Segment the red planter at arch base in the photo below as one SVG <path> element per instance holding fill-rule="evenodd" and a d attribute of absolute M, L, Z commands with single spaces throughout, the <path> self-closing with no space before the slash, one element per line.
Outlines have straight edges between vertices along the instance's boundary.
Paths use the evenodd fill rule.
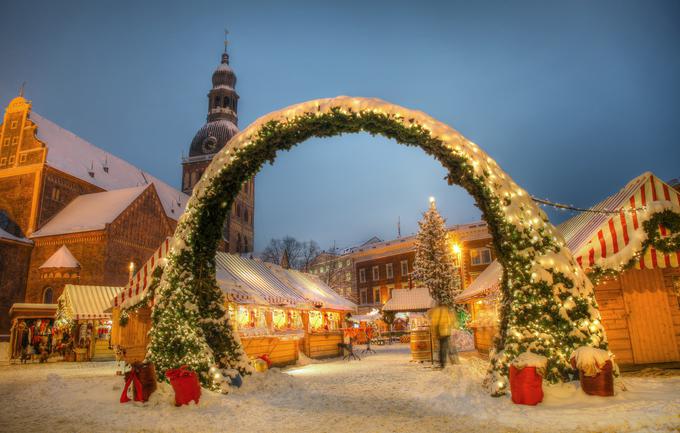
<path fill-rule="evenodd" d="M 170 381 L 171 386 L 175 392 L 175 405 L 178 406 L 189 404 L 192 400 L 198 405 L 201 393 L 201 388 L 196 373 L 186 369 L 186 366 L 183 366 L 178 369 L 174 369 L 166 371 L 166 376 Z"/>
<path fill-rule="evenodd" d="M 536 371 L 536 367 L 526 367 L 520 370 L 511 365 L 509 372 L 511 395 L 512 401 L 516 404 L 535 405 L 541 402 L 544 396 L 542 388 L 542 377 Z"/>

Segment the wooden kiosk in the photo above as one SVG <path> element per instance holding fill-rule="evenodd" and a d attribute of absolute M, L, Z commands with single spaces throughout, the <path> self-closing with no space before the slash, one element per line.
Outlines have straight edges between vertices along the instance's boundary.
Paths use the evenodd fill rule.
<path fill-rule="evenodd" d="M 339 356 L 343 335 L 340 327 L 346 313 L 355 311 L 356 305 L 340 296 L 314 276 L 256 260 L 219 252 L 216 257 L 218 284 L 225 294 L 227 310 L 233 326 L 238 331 L 244 351 L 252 359 L 266 354 L 275 366 L 282 366 L 296 363 L 301 350 L 307 357 L 316 358 Z M 165 243 L 131 280 L 129 284 L 112 299 L 112 343 L 128 363 L 145 359 L 151 320 L 152 298 L 149 294 L 152 272 L 161 265 L 169 244 Z"/>

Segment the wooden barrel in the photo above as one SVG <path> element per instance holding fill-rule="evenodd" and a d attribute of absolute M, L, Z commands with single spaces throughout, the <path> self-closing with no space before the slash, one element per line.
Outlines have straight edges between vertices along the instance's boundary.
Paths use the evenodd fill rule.
<path fill-rule="evenodd" d="M 412 330 L 410 336 L 410 347 L 413 361 L 417 361 L 421 362 L 426 361 L 431 361 L 432 352 L 431 347 L 430 333 L 429 330 Z"/>

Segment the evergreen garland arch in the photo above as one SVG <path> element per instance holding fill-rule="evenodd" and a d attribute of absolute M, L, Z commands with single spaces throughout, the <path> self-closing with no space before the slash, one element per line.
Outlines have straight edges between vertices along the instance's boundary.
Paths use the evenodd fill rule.
<path fill-rule="evenodd" d="M 203 386 L 225 390 L 225 376 L 236 370 L 247 375 L 249 367 L 237 334 L 228 323 L 223 295 L 215 280 L 215 256 L 223 224 L 241 185 L 257 173 L 265 162 L 273 162 L 278 151 L 287 150 L 309 138 L 363 132 L 381 135 L 406 145 L 419 147 L 439 161 L 448 171 L 448 182 L 465 188 L 474 198 L 493 237 L 493 242 L 504 271 L 501 287 L 499 335 L 492 353 L 486 384 L 493 395 L 503 394 L 507 388 L 508 364 L 520 353 L 529 350 L 549 358 L 546 379 L 552 382 L 567 380 L 572 371 L 568 359 L 573 349 L 583 345 L 607 349 L 607 343 L 591 283 L 575 261 L 560 234 L 526 192 L 513 181 L 483 150 L 450 127 L 421 112 L 408 109 L 377 99 L 343 96 L 300 103 L 269 114 L 257 120 L 230 140 L 215 157 L 198 184 L 177 226 L 164 272 L 154 298 L 155 304 L 148 356 L 162 375 L 169 368 L 186 365 L 199 372 Z"/>

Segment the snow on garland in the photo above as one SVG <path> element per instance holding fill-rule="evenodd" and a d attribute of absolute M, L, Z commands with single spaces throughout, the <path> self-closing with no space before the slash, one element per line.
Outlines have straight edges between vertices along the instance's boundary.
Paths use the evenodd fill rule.
<path fill-rule="evenodd" d="M 529 350 L 547 357 L 546 381 L 555 382 L 567 380 L 571 369 L 567 357 L 575 348 L 586 345 L 607 349 L 607 343 L 594 296 L 592 284 L 580 270 L 562 237 L 527 193 L 521 188 L 482 150 L 453 129 L 421 112 L 411 110 L 376 99 L 345 97 L 337 97 L 300 103 L 262 117 L 238 134 L 217 154 L 197 185 L 177 226 L 167 264 L 156 294 L 149 356 L 155 363 L 159 372 L 185 364 L 199 372 L 202 383 L 214 389 L 220 388 L 209 378 L 210 367 L 235 368 L 245 372 L 248 364 L 237 335 L 230 326 L 225 310 L 223 296 L 216 283 L 214 258 L 224 220 L 242 184 L 256 174 L 265 162 L 273 162 L 278 151 L 287 150 L 311 137 L 326 137 L 349 133 L 365 132 L 382 135 L 405 145 L 418 146 L 438 160 L 448 171 L 447 182 L 462 186 L 473 196 L 488 225 L 504 271 L 502 282 L 499 332 L 486 381 L 492 395 L 504 394 L 507 389 L 508 363 L 519 354 Z"/>

